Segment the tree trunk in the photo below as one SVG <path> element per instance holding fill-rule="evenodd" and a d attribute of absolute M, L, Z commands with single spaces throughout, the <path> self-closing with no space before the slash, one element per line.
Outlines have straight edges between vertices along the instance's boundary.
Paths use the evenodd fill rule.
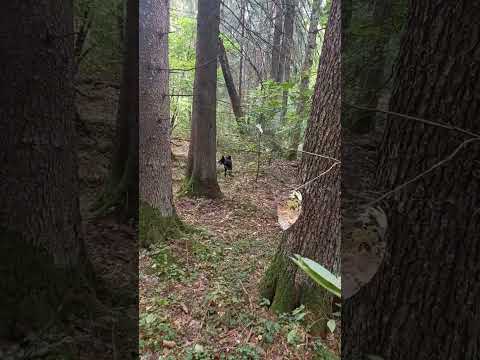
<path fill-rule="evenodd" d="M 138 7 L 134 0 L 128 0 L 126 23 L 127 43 L 125 47 L 121 89 L 119 99 L 114 146 L 111 163 L 111 170 L 105 191 L 92 208 L 99 216 L 116 209 L 122 219 L 137 218 L 138 199 L 138 83 Z"/>
<path fill-rule="evenodd" d="M 284 30 L 280 58 L 280 64 L 281 82 L 290 82 L 290 77 L 293 54 L 293 38 L 295 18 L 295 9 L 297 5 L 297 1 L 293 0 L 286 0 L 286 10 L 284 22 Z M 285 124 L 288 101 L 288 90 L 284 88 L 282 96 L 282 108 L 280 118 L 280 124 Z"/>
<path fill-rule="evenodd" d="M 371 27 L 377 31 L 368 45 L 369 50 L 366 56 L 368 63 L 366 70 L 359 73 L 360 79 L 360 88 L 356 90 L 357 98 L 353 100 L 356 105 L 373 108 L 377 107 L 384 80 L 383 76 L 386 57 L 385 50 L 392 33 L 393 28 L 390 24 L 393 4 L 392 0 L 376 0 L 374 3 Z M 375 128 L 377 114 L 360 110 L 349 108 L 349 114 L 350 120 L 346 120 L 352 124 L 352 131 L 361 134 L 367 133 L 371 131 Z"/>
<path fill-rule="evenodd" d="M 186 180 L 188 181 L 188 179 L 192 176 L 193 168 L 193 152 L 195 148 L 195 142 L 197 137 L 196 132 L 197 124 L 193 120 L 193 102 L 196 100 L 193 100 L 192 105 L 192 112 L 189 112 L 190 117 L 191 129 L 189 146 L 187 160 L 187 165 L 185 175 Z M 194 89 L 196 89 L 196 80 L 194 77 L 193 88 Z"/>
<path fill-rule="evenodd" d="M 170 99 L 168 94 L 169 82 L 168 42 L 169 22 L 169 0 L 158 1 L 146 0 L 140 0 L 140 7 L 141 11 L 140 18 L 140 71 L 139 75 L 140 97 L 140 116 L 139 120 L 140 140 L 139 154 L 140 162 L 140 187 L 141 201 L 159 210 L 160 217 L 172 217 L 175 213 L 173 204 L 172 185 L 172 168 L 170 145 Z"/>
<path fill-rule="evenodd" d="M 219 61 L 221 65 L 223 75 L 228 92 L 231 102 L 233 111 L 238 125 L 242 125 L 242 118 L 243 116 L 241 108 L 240 98 L 236 90 L 233 78 L 230 69 L 226 52 L 224 46 L 223 41 L 219 38 Z"/>
<path fill-rule="evenodd" d="M 186 193 L 195 196 L 202 196 L 214 198 L 222 195 L 217 182 L 216 167 L 216 97 L 217 65 L 220 11 L 220 0 L 198 0 L 197 29 L 196 62 L 195 76 L 193 94 L 191 143 L 189 151 L 191 175 L 186 180 L 184 187 Z"/>
<path fill-rule="evenodd" d="M 480 157 L 480 145 L 478 141 L 465 146 L 454 160 L 443 165 L 390 197 L 385 206 L 389 221 L 386 237 L 385 259 L 371 281 L 354 296 L 346 301 L 343 310 L 342 359 L 359 359 L 368 352 L 391 360 L 403 359 L 437 360 L 476 359 L 480 357 L 479 299 L 480 255 L 479 241 L 480 225 L 478 210 L 480 206 L 480 182 L 475 164 Z M 402 43 L 390 110 L 434 121 L 442 121 L 478 134 L 480 130 L 478 115 L 480 107 L 479 88 L 478 36 L 465 37 L 464 34 L 478 34 L 478 16 L 480 9 L 478 2 L 448 2 L 432 1 L 410 2 L 408 25 Z M 453 152 L 464 141 L 472 137 L 461 133 L 401 118 L 389 116 L 383 142 L 379 152 L 380 156 L 377 177 L 380 190 L 388 191 L 418 175 Z"/>
<path fill-rule="evenodd" d="M 283 33 L 280 50 L 279 70 L 280 76 L 279 75 L 280 82 L 284 82 L 289 81 L 290 69 L 292 53 L 293 43 L 293 34 L 294 30 L 295 14 L 296 0 L 286 0 L 285 7 L 285 13 L 283 27 Z"/>
<path fill-rule="evenodd" d="M 339 272 L 338 260 L 340 256 L 340 175 L 338 162 L 314 156 L 304 155 L 301 162 L 300 179 L 302 184 L 312 181 L 303 188 L 302 212 L 296 223 L 284 233 L 278 250 L 261 284 L 262 296 L 271 300 L 272 308 L 279 312 L 289 311 L 303 303 L 322 319 L 330 310 L 330 301 L 325 292 L 310 282 L 289 258 L 296 253 L 317 261 L 332 271 Z M 306 131 L 305 151 L 340 159 L 340 88 L 341 84 L 340 61 L 341 16 L 339 0 L 333 0 L 326 34 L 320 60 L 311 116 Z M 332 166 L 331 170 L 315 179 Z"/>
<path fill-rule="evenodd" d="M 242 104 L 243 88 L 243 70 L 244 60 L 243 62 L 244 54 L 244 49 L 243 45 L 245 34 L 245 18 L 246 4 L 246 0 L 241 0 L 241 13 L 240 18 L 242 22 L 241 27 L 241 38 L 239 52 L 239 70 L 238 91 L 239 103 Z"/>
<path fill-rule="evenodd" d="M 74 46 L 72 1 L 52 0 L 47 3 L 33 2 L 26 6 L 20 2 L 5 2 L 0 17 L 0 32 L 9 35 L 2 38 L 3 49 L 0 64 L 2 79 L 0 87 L 0 151 L 2 158 L 0 189 L 0 259 L 2 278 L 0 289 L 0 338 L 18 339 L 49 324 L 60 316 L 59 305 L 63 304 L 65 309 L 70 304 L 69 297 L 73 292 L 85 294 L 92 279 L 84 247 L 79 206 L 79 190 L 74 121 Z"/>
<path fill-rule="evenodd" d="M 275 11 L 274 28 L 272 50 L 271 75 L 271 79 L 277 82 L 281 82 L 280 61 L 280 57 L 281 41 L 283 29 L 283 17 L 282 0 L 273 0 Z"/>
<path fill-rule="evenodd" d="M 140 209 L 140 245 L 145 248 L 155 242 L 161 241 L 170 230 L 176 228 L 180 224 L 174 208 L 172 186 L 172 161 L 170 139 L 171 126 L 170 113 L 168 43 L 169 21 L 169 0 L 154 1 L 150 0 L 140 0 L 140 30 L 139 35 L 140 53 L 140 71 L 139 75 L 140 99 L 139 137 L 140 179 L 141 204 Z"/>
<path fill-rule="evenodd" d="M 313 2 L 307 40 L 307 44 L 302 67 L 299 88 L 299 94 L 300 94 L 297 105 L 297 122 L 293 131 L 290 150 L 287 156 L 289 160 L 295 160 L 297 157 L 297 150 L 301 140 L 301 129 L 306 110 L 305 106 L 308 101 L 307 92 L 310 79 L 310 73 L 313 62 L 313 55 L 316 48 L 319 18 L 320 16 L 320 0 L 317 0 Z"/>

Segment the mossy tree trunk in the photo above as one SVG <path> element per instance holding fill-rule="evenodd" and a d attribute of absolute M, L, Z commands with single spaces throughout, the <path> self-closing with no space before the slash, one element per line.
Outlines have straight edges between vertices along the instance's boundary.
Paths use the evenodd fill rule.
<path fill-rule="evenodd" d="M 464 147 L 454 159 L 391 196 L 385 205 L 389 221 L 386 237 L 386 251 L 384 260 L 374 277 L 356 295 L 344 302 L 343 319 L 342 359 L 363 359 L 366 354 L 375 354 L 389 360 L 412 359 L 424 360 L 431 359 L 445 360 L 480 359 L 479 297 L 480 259 L 479 234 L 480 183 L 477 164 L 480 157 L 480 142 L 476 141 Z M 479 111 L 480 105 L 478 77 L 480 73 L 478 38 L 478 16 L 480 9 L 478 1 L 451 2 L 443 1 L 411 1 L 406 32 L 403 39 L 390 107 L 392 111 L 450 124 L 477 134 L 480 133 Z M 401 118 L 390 116 L 387 121 L 378 167 L 377 180 L 380 191 L 389 191 L 411 179 L 445 158 L 472 136 Z M 464 34 L 477 34 L 465 38 Z"/>
<path fill-rule="evenodd" d="M 215 198 L 222 196 L 217 182 L 216 165 L 216 106 L 217 84 L 217 67 L 220 9 L 220 0 L 198 0 L 196 60 L 195 76 L 193 94 L 191 137 L 189 152 L 189 163 L 187 167 L 187 176 L 185 181 L 184 190 L 188 195 Z"/>
<path fill-rule="evenodd" d="M 278 312 L 289 311 L 301 304 L 305 304 L 319 318 L 324 318 L 330 311 L 330 298 L 326 293 L 309 280 L 305 276 L 290 259 L 295 253 L 315 260 L 334 272 L 339 272 L 340 244 L 340 174 L 338 161 L 305 154 L 301 160 L 300 179 L 302 184 L 312 181 L 301 190 L 303 197 L 302 212 L 296 223 L 284 233 L 278 249 L 261 285 L 261 294 L 271 301 L 272 308 Z M 333 0 L 331 11 L 320 60 L 311 116 L 306 130 L 305 147 L 306 151 L 339 159 L 340 155 L 340 40 L 341 33 L 340 20 L 341 16 L 339 0 Z M 320 175 L 334 165 L 327 173 Z"/>
<path fill-rule="evenodd" d="M 122 79 L 119 100 L 113 151 L 111 161 L 111 168 L 105 191 L 91 208 L 100 216 L 112 211 L 118 213 L 122 219 L 137 218 L 138 214 L 138 201 L 139 197 L 138 188 L 138 110 L 139 106 L 138 85 L 138 3 L 133 0 L 127 0 L 126 30 L 126 45 L 124 51 L 124 59 Z"/>
<path fill-rule="evenodd" d="M 51 0 L 47 2 L 32 2 L 27 5 L 21 2 L 8 2 L 3 4 L 0 19 L 0 33 L 9 35 L 2 39 L 4 46 L 0 60 L 2 80 L 0 87 L 0 152 L 2 156 L 2 165 L 0 169 L 0 271 L 2 279 L 0 287 L 0 338 L 14 340 L 24 337 L 27 333 L 54 323 L 62 317 L 61 304 L 64 313 L 71 303 L 71 295 L 88 293 L 92 282 L 91 270 L 84 246 L 79 206 L 79 188 L 74 120 L 74 70 L 73 6 L 71 1 L 61 0 Z"/>
<path fill-rule="evenodd" d="M 172 163 L 170 139 L 170 125 L 169 71 L 168 50 L 169 16 L 169 0 L 156 1 L 148 0 L 140 0 L 140 24 L 139 35 L 140 71 L 139 76 L 140 98 L 139 128 L 140 132 L 139 156 L 140 160 L 140 187 L 141 209 L 140 213 L 142 225 L 141 230 L 154 235 L 151 228 L 160 225 L 164 228 L 168 228 L 177 222 L 173 200 L 172 185 Z M 141 233 L 142 246 L 147 246 L 152 242 L 160 240 Z"/>

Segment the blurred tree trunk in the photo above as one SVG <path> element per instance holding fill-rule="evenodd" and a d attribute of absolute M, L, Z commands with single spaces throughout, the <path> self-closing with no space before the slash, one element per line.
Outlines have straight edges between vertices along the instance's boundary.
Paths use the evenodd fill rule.
<path fill-rule="evenodd" d="M 384 260 L 374 277 L 356 295 L 344 302 L 343 313 L 342 359 L 359 359 L 366 354 L 375 354 L 389 360 L 412 359 L 424 360 L 431 359 L 445 360 L 480 359 L 479 297 L 480 258 L 479 235 L 480 184 L 477 164 L 480 157 L 480 145 L 477 141 L 465 146 L 451 162 L 446 163 L 415 182 L 392 195 L 384 205 L 389 221 L 386 236 L 386 252 Z M 478 34 L 478 16 L 480 9 L 478 2 L 445 2 L 432 0 L 420 2 L 411 1 L 406 32 L 400 50 L 400 60 L 394 83 L 394 89 L 390 105 L 392 111 L 450 124 L 477 134 L 480 130 L 477 112 L 480 108 L 479 87 L 478 36 L 466 37 L 462 34 Z M 422 173 L 455 151 L 461 143 L 472 137 L 458 132 L 393 116 L 388 117 L 384 138 L 379 153 L 377 180 L 380 191 L 389 191 Z"/>
<path fill-rule="evenodd" d="M 243 88 L 243 79 L 244 73 L 243 75 L 244 59 L 244 48 L 243 43 L 245 35 L 245 20 L 246 4 L 246 0 L 241 0 L 241 13 L 240 18 L 242 22 L 241 27 L 241 34 L 240 49 L 239 54 L 240 52 L 239 59 L 239 84 L 238 89 L 239 103 L 242 104 Z"/>
<path fill-rule="evenodd" d="M 280 55 L 281 43 L 283 28 L 283 13 L 282 0 L 273 0 L 274 8 L 275 9 L 274 16 L 274 28 L 272 50 L 271 73 L 271 79 L 277 82 L 281 82 L 280 61 Z"/>
<path fill-rule="evenodd" d="M 93 278 L 84 247 L 79 205 L 78 163 L 75 142 L 76 136 L 74 122 L 74 74 L 75 70 L 72 1 L 50 0 L 47 5 L 41 2 L 31 2 L 27 6 L 20 2 L 8 2 L 3 4 L 0 20 L 0 33 L 9 35 L 2 38 L 3 49 L 0 60 L 2 80 L 0 87 L 0 152 L 2 156 L 2 165 L 0 169 L 0 259 L 2 279 L 0 287 L 0 338 L 17 340 L 42 328 L 65 315 L 58 308 L 71 309 L 73 295 L 89 293 Z M 87 307 L 87 301 L 79 307 Z"/>
<path fill-rule="evenodd" d="M 219 60 L 227 89 L 230 99 L 235 117 L 238 124 L 241 125 L 243 116 L 241 108 L 240 98 L 235 87 L 234 81 L 231 72 L 227 56 L 223 42 L 220 38 L 219 40 Z"/>
<path fill-rule="evenodd" d="M 305 106 L 308 101 L 307 91 L 310 79 L 310 73 L 313 62 L 313 55 L 316 48 L 317 41 L 318 26 L 320 14 L 320 0 L 316 0 L 313 2 L 308 33 L 306 50 L 301 72 L 301 77 L 299 87 L 299 94 L 300 94 L 297 105 L 297 121 L 293 130 L 292 138 L 289 152 L 287 156 L 289 160 L 295 160 L 297 157 L 297 150 L 301 140 L 301 133 L 303 120 L 306 112 Z"/>
<path fill-rule="evenodd" d="M 272 308 L 278 312 L 290 311 L 302 303 L 319 319 L 327 317 L 331 310 L 331 300 L 328 294 L 310 281 L 296 266 L 290 259 L 295 253 L 315 260 L 333 272 L 339 272 L 340 244 L 340 165 L 332 160 L 304 154 L 301 161 L 300 178 L 302 185 L 313 180 L 302 189 L 302 211 L 296 223 L 284 233 L 278 250 L 261 284 L 261 295 L 270 300 Z M 306 130 L 304 149 L 310 152 L 329 156 L 336 159 L 340 159 L 340 114 L 341 106 L 340 97 L 341 75 L 340 71 L 341 7 L 341 0 L 333 0 L 319 65 L 312 111 Z M 323 331 L 325 323 L 319 322 L 319 326 Z"/>
<path fill-rule="evenodd" d="M 284 29 L 280 55 L 280 66 L 281 82 L 289 82 L 290 80 L 291 69 L 293 57 L 293 48 L 294 46 L 293 39 L 296 9 L 298 2 L 295 0 L 286 0 L 285 15 L 283 29 Z M 286 120 L 287 107 L 288 103 L 288 90 L 284 89 L 282 93 L 282 106 L 280 116 L 280 124 L 284 125 Z"/>
<path fill-rule="evenodd" d="M 216 94 L 218 45 L 220 13 L 220 0 L 198 0 L 196 61 L 195 76 L 193 94 L 191 139 L 189 151 L 189 164 L 187 168 L 187 177 L 184 187 L 184 192 L 193 196 L 203 196 L 213 198 L 222 196 L 217 182 L 216 167 Z"/>
<path fill-rule="evenodd" d="M 115 210 L 123 219 L 138 218 L 138 201 L 139 197 L 138 190 L 138 123 L 138 7 L 134 0 L 128 0 L 127 7 L 126 27 L 127 41 L 124 53 L 124 62 L 117 116 L 114 146 L 111 162 L 111 171 L 105 191 L 91 209 L 100 215 Z"/>
<path fill-rule="evenodd" d="M 357 105 L 374 108 L 377 106 L 382 90 L 382 86 L 384 82 L 384 71 L 386 56 L 386 50 L 388 42 L 392 35 L 393 28 L 390 23 L 393 9 L 393 0 L 376 0 L 373 5 L 373 11 L 371 27 L 374 31 L 373 39 L 369 39 L 367 59 L 368 65 L 364 71 L 359 72 L 359 78 L 360 87 L 355 91 L 356 96 L 352 101 Z M 351 130 L 356 133 L 363 134 L 372 131 L 375 127 L 377 114 L 365 111 L 349 108 L 349 113 L 346 115 L 351 118 L 347 120 L 351 125 Z"/>

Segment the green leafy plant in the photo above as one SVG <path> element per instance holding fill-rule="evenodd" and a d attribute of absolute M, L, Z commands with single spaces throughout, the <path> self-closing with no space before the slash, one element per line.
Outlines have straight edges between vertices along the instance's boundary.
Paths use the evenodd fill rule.
<path fill-rule="evenodd" d="M 302 257 L 298 255 L 294 255 L 296 257 L 291 259 L 308 275 L 319 285 L 328 291 L 332 294 L 339 298 L 341 297 L 341 278 L 337 277 L 325 268 L 316 262 L 307 258 Z M 328 329 L 333 333 L 336 328 L 336 319 L 329 319 L 326 324 Z M 339 317 L 340 313 L 340 312 L 334 313 L 335 317 Z"/>
<path fill-rule="evenodd" d="M 254 347 L 250 345 L 246 344 L 241 346 L 236 350 L 237 356 L 235 359 L 248 360 L 260 360 L 260 355 L 257 349 Z"/>
<path fill-rule="evenodd" d="M 299 255 L 295 255 L 295 258 L 291 259 L 308 275 L 319 285 L 337 297 L 341 298 L 341 278 L 337 277 L 324 267 L 314 261 L 307 258 L 302 257 Z"/>
<path fill-rule="evenodd" d="M 268 344 L 269 344 L 273 343 L 275 336 L 278 334 L 281 329 L 281 325 L 277 322 L 265 319 L 266 320 L 263 320 L 259 329 L 259 332 L 261 336 L 262 341 Z"/>
<path fill-rule="evenodd" d="M 338 360 L 339 358 L 328 349 L 321 341 L 318 340 L 314 342 L 314 359 L 317 360 Z"/>
<path fill-rule="evenodd" d="M 214 358 L 213 354 L 212 354 L 201 345 L 197 344 L 188 350 L 186 355 L 185 360 L 209 360 Z"/>

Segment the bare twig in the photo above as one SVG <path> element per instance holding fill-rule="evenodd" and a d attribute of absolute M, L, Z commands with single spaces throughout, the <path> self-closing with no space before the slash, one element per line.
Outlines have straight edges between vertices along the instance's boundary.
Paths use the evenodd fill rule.
<path fill-rule="evenodd" d="M 345 105 L 361 110 L 367 111 L 384 113 L 384 114 L 397 116 L 405 119 L 412 120 L 426 124 L 451 130 L 459 132 L 476 138 L 480 138 L 480 135 L 472 132 L 446 123 L 440 122 L 436 122 L 417 117 L 399 113 L 380 109 L 360 106 L 344 102 Z"/>
<path fill-rule="evenodd" d="M 291 191 L 296 191 L 307 186 L 308 185 L 317 180 L 321 177 L 329 172 L 336 166 L 340 164 L 340 162 L 336 162 L 332 164 L 328 169 L 321 173 L 319 175 L 303 184 L 298 187 L 295 188 Z"/>
<path fill-rule="evenodd" d="M 302 150 L 296 150 L 299 152 L 315 156 L 322 158 L 329 159 L 334 161 L 340 163 L 340 160 L 337 159 L 329 156 L 318 154 Z"/>
<path fill-rule="evenodd" d="M 369 207 L 381 201 L 392 194 L 404 188 L 410 184 L 418 180 L 449 161 L 453 159 L 462 148 L 471 143 L 476 141 L 480 141 L 480 137 L 476 137 L 465 141 L 458 146 L 449 156 L 438 162 L 423 172 L 406 182 L 394 188 L 393 190 L 389 191 L 378 198 L 370 202 L 365 206 Z"/>

